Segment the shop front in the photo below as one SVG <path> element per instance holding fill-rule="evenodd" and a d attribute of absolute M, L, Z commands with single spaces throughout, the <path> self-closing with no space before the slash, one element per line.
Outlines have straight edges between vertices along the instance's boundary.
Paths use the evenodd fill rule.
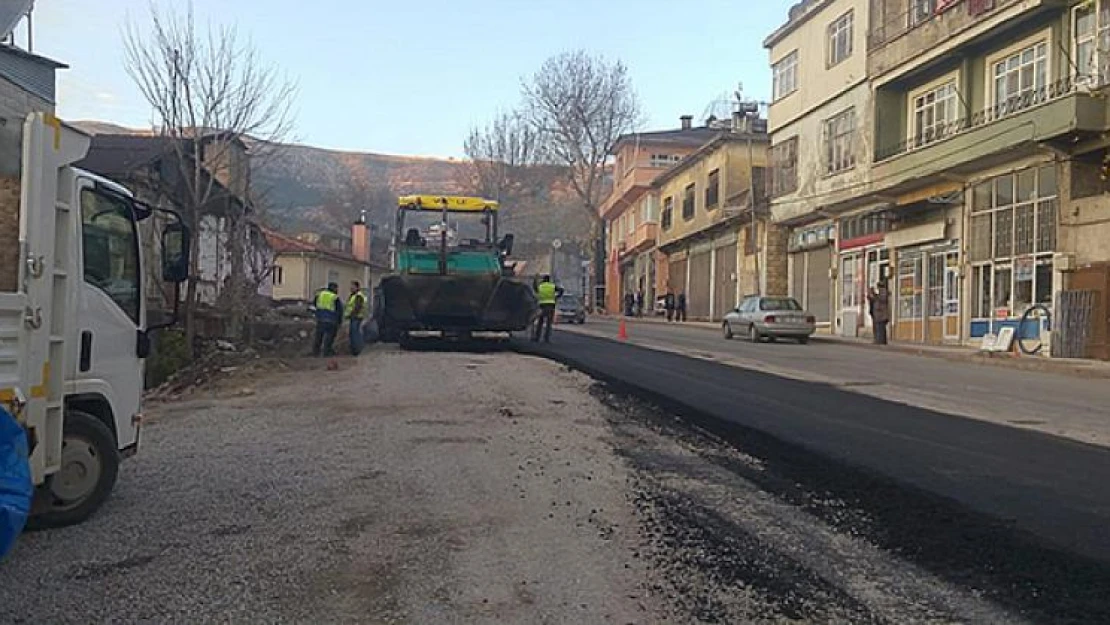
<path fill-rule="evenodd" d="M 790 295 L 799 301 L 806 310 L 815 317 L 819 325 L 828 326 L 832 317 L 833 303 L 833 291 L 831 279 L 835 227 L 830 221 L 825 223 L 796 228 L 791 233 L 788 251 L 788 266 Z"/>
<path fill-rule="evenodd" d="M 979 339 L 988 334 L 996 334 L 1004 327 L 1017 327 L 1026 310 L 1037 303 L 1052 308 L 1054 288 L 1053 256 L 1057 249 L 1057 231 L 1058 209 L 1056 164 L 1049 164 L 1025 168 L 973 184 L 969 227 L 970 303 L 969 338 Z M 1032 338 L 1042 334 L 1044 320 L 1036 319 L 1018 330 L 1019 335 Z"/>
<path fill-rule="evenodd" d="M 871 211 L 842 219 L 838 226 L 837 301 L 836 330 L 839 335 L 850 337 L 870 335 L 872 324 L 868 303 L 868 292 L 878 284 L 881 276 L 889 276 L 890 253 L 885 244 L 885 234 L 889 229 L 889 215 L 884 211 Z"/>

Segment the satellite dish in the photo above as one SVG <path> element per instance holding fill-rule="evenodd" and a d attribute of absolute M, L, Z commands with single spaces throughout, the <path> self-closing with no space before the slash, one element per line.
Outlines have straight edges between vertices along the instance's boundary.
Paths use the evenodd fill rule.
<path fill-rule="evenodd" d="M 0 5 L 0 38 L 7 38 L 19 23 L 24 16 L 28 15 L 34 0 L 4 0 Z"/>
<path fill-rule="evenodd" d="M 562 243 L 560 239 L 554 239 L 552 243 L 552 247 L 557 250 L 561 248 L 562 247 Z"/>

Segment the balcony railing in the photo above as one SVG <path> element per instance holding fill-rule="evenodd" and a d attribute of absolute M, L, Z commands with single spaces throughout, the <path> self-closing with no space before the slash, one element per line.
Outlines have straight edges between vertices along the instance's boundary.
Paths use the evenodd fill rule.
<path fill-rule="evenodd" d="M 876 154 L 875 162 L 883 161 L 905 153 L 926 147 L 932 144 L 987 125 L 1043 104 L 1054 101 L 1083 89 L 1092 89 L 1096 84 L 1106 84 L 1095 77 L 1082 76 L 1078 78 L 1069 76 L 1042 87 L 1036 88 L 971 114 L 932 128 L 925 132 L 879 149 Z"/>

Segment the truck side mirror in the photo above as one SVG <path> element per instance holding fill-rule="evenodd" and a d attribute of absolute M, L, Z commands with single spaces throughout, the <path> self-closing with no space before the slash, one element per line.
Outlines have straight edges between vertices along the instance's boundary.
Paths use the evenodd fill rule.
<path fill-rule="evenodd" d="M 506 234 L 501 240 L 498 244 L 499 249 L 503 252 L 505 256 L 511 255 L 514 241 L 514 234 Z"/>
<path fill-rule="evenodd" d="M 167 224 L 161 236 L 162 250 L 162 277 L 164 281 L 177 284 L 181 283 L 187 280 L 189 272 L 190 234 L 188 227 L 178 221 Z"/>

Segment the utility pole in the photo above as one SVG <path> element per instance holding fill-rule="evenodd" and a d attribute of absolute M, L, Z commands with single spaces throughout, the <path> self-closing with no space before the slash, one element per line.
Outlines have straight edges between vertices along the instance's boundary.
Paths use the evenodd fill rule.
<path fill-rule="evenodd" d="M 753 260 L 755 267 L 755 283 L 757 295 L 763 295 L 763 280 L 760 274 L 760 249 L 758 235 L 758 226 L 754 176 L 754 147 L 753 142 L 754 120 L 758 118 L 759 108 L 759 102 L 743 99 L 742 86 L 736 92 L 740 116 L 744 121 L 743 131 L 745 135 L 748 155 L 749 181 L 749 198 L 751 215 L 750 226 L 750 234 L 752 245 Z"/>

